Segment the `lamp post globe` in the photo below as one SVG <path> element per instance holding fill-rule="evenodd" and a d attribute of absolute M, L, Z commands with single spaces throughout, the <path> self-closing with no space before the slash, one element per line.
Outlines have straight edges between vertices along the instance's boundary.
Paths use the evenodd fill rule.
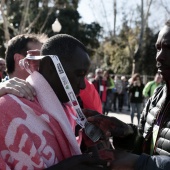
<path fill-rule="evenodd" d="M 60 32 L 62 27 L 59 21 L 58 20 L 57 18 L 54 23 L 52 25 L 52 30 L 55 32 Z"/>

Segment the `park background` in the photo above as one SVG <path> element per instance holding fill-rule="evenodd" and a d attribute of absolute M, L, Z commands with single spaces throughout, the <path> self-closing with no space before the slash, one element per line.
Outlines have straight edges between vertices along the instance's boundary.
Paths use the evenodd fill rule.
<path fill-rule="evenodd" d="M 156 72 L 156 63 L 155 59 L 156 53 L 155 44 L 159 30 L 170 17 L 170 5 L 167 0 L 26 0 L 1 0 L 0 9 L 0 57 L 5 57 L 5 48 L 9 39 L 19 34 L 30 33 L 44 34 L 50 37 L 56 34 L 67 33 L 77 38 L 85 44 L 88 50 L 92 63 L 90 70 L 92 73 L 96 68 L 100 67 L 104 69 L 111 69 L 112 74 L 129 75 L 137 72 L 144 76 L 145 84 Z"/>

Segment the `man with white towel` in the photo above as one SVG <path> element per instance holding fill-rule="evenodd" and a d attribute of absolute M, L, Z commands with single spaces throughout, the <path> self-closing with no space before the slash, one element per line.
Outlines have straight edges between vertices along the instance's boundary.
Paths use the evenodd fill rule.
<path fill-rule="evenodd" d="M 34 102 L 11 95 L 5 95 L 0 98 L 0 108 L 1 112 L 0 127 L 1 131 L 0 135 L 1 139 L 0 144 L 0 169 L 18 169 L 16 170 L 25 169 L 33 170 L 44 169 L 88 169 L 108 169 L 106 166 L 106 161 L 99 160 L 98 158 L 94 158 L 89 155 L 82 155 L 79 145 L 80 143 L 76 139 L 74 133 L 76 113 L 69 101 L 68 97 L 58 75 L 52 59 L 48 56 L 47 56 L 39 60 L 39 65 L 30 62 L 25 67 L 32 74 L 26 79 L 33 87 L 36 91 L 36 95 Z M 64 69 L 76 96 L 79 94 L 80 90 L 85 88 L 84 78 L 90 66 L 90 60 L 84 45 L 79 41 L 73 37 L 65 34 L 59 34 L 48 39 L 41 49 L 41 55 L 57 55 Z"/>

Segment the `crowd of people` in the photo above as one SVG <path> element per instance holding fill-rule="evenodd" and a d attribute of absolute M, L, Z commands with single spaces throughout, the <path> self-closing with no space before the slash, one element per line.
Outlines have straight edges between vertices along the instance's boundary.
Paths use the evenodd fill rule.
<path fill-rule="evenodd" d="M 156 44 L 157 53 L 156 58 L 158 73 L 155 77 L 154 81 L 143 84 L 140 74 L 136 73 L 128 81 L 125 76 L 111 75 L 108 70 L 96 69 L 95 73 L 95 77 L 90 76 L 86 76 L 90 66 L 90 58 L 83 43 L 74 37 L 66 34 L 59 34 L 46 39 L 44 43 L 36 34 L 25 34 L 14 37 L 8 42 L 5 56 L 5 60 L 0 58 L 0 74 L 1 78 L 0 89 L 0 139 L 0 169 L 5 170 L 15 169 L 20 170 L 27 169 L 32 170 L 36 169 L 59 170 L 79 169 L 98 170 L 102 169 L 141 170 L 145 170 L 150 169 L 157 170 L 161 169 L 166 170 L 170 169 L 170 118 L 169 114 L 170 86 L 170 21 L 167 21 L 165 25 L 160 32 Z M 131 124 L 127 124 L 117 118 L 108 116 L 109 111 L 122 111 L 124 103 L 131 109 Z M 135 111 L 137 114 L 138 122 L 137 126 L 133 124 L 133 120 Z M 143 99 L 145 95 L 148 99 L 143 109 Z M 166 83 L 162 85 L 162 77 Z"/>
<path fill-rule="evenodd" d="M 133 123 L 135 112 L 137 115 L 138 124 L 139 124 L 140 118 L 141 113 L 145 103 L 148 99 L 150 97 L 153 95 L 155 89 L 163 84 L 162 76 L 159 74 L 157 72 L 153 81 L 149 81 L 145 86 L 139 73 L 135 73 L 132 77 L 128 79 L 126 76 L 113 74 L 111 70 L 107 70 L 99 68 L 95 69 L 95 74 L 91 73 L 90 72 L 88 76 L 87 74 L 87 79 L 94 85 L 100 97 L 102 104 L 102 113 L 107 116 L 109 112 L 115 112 L 120 113 L 118 112 L 122 112 L 123 108 L 128 114 L 130 110 L 131 122 L 132 123 Z"/>
<path fill-rule="evenodd" d="M 131 78 L 128 79 L 124 76 L 115 75 L 109 70 L 104 70 L 100 68 L 95 69 L 95 74 L 89 72 L 86 76 L 86 87 L 90 87 L 87 91 L 93 91 L 92 97 L 97 96 L 96 91 L 99 95 L 101 101 L 99 101 L 98 97 L 95 97 L 95 106 L 89 106 L 89 100 L 85 101 L 89 96 L 85 98 L 86 91 L 81 91 L 80 98 L 79 102 L 82 108 L 88 108 L 93 109 L 107 116 L 109 112 L 122 112 L 123 108 L 128 114 L 130 110 L 131 123 L 135 122 L 134 121 L 134 116 L 136 112 L 137 117 L 138 125 L 140 120 L 140 116 L 144 107 L 144 105 L 149 98 L 154 94 L 155 89 L 163 84 L 162 76 L 158 73 L 155 74 L 154 80 L 150 81 L 145 85 L 143 83 L 141 77 L 139 73 L 134 74 Z M 8 56 L 6 59 L 0 58 L 0 68 L 1 82 L 8 80 L 9 78 L 13 78 L 17 77 L 23 79 L 27 79 L 28 73 L 23 74 L 21 70 L 19 65 L 12 66 L 11 60 Z M 36 49 L 40 49 L 41 45 L 42 45 L 41 40 L 39 43 L 38 36 L 30 35 L 30 41 L 34 41 L 32 46 Z M 8 73 L 6 71 L 6 60 L 9 64 Z M 93 86 L 89 84 L 92 83 L 97 91 L 89 89 L 93 87 Z M 20 71 L 14 71 L 14 67 L 15 68 Z M 17 38 L 19 39 L 22 37 L 18 36 Z M 10 46 L 8 47 L 9 51 L 10 51 Z M 32 48 L 28 49 L 32 51 Z M 29 98 L 33 100 L 33 97 Z M 37 41 L 36 43 L 35 38 Z"/>

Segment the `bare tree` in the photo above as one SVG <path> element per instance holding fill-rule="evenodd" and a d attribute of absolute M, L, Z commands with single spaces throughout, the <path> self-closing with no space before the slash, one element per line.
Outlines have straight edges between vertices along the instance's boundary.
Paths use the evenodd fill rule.
<path fill-rule="evenodd" d="M 113 28 L 113 36 L 117 35 L 116 34 L 116 24 L 117 10 L 117 2 L 118 1 L 114 0 L 113 7 L 114 11 L 114 15 Z"/>
<path fill-rule="evenodd" d="M 1 0 L 0 10 L 1 12 L 3 22 L 3 26 L 5 37 L 5 41 L 7 42 L 10 38 L 9 29 L 8 31 L 8 26 L 9 24 L 6 16 L 4 11 L 5 5 L 5 0 Z"/>
<path fill-rule="evenodd" d="M 103 0 L 101 0 L 101 2 L 103 9 L 104 13 L 104 17 L 106 21 L 107 26 L 109 30 L 110 37 L 112 37 L 112 32 L 110 28 L 110 24 L 109 24 L 106 11 L 105 6 Z"/>
<path fill-rule="evenodd" d="M 145 29 L 148 24 L 148 20 L 150 8 L 152 3 L 152 0 L 150 0 L 148 4 L 147 5 L 147 9 L 145 14 L 144 11 L 144 0 L 141 0 L 141 11 L 140 9 L 141 17 L 141 27 L 140 34 L 138 42 L 138 44 L 137 48 L 133 57 L 132 73 L 132 75 L 137 72 L 139 72 L 139 68 L 140 69 L 138 65 L 139 57 L 140 56 L 142 55 L 143 47 L 143 38 Z"/>
<path fill-rule="evenodd" d="M 10 30 L 12 30 L 14 35 L 16 35 L 26 33 L 30 33 L 35 26 L 35 25 L 38 21 L 43 11 L 43 8 L 41 8 L 38 6 L 37 13 L 36 17 L 32 20 L 30 20 L 30 17 L 29 17 L 32 11 L 30 9 L 31 2 L 30 0 L 24 1 L 19 5 L 23 7 L 22 8 L 21 21 L 20 20 L 19 26 L 20 27 L 16 28 L 11 24 L 9 20 L 9 16 L 8 12 L 10 11 L 9 8 L 11 4 L 7 4 L 9 3 L 9 1 L 1 0 L 0 9 L 1 15 L 2 17 L 3 29 L 5 37 L 5 41 L 7 42 L 10 38 Z M 46 25 L 50 15 L 58 5 L 58 0 L 55 0 L 53 5 L 51 8 L 47 8 L 49 9 L 47 13 L 46 18 L 44 18 L 44 22 L 42 24 L 39 29 L 41 33 Z M 42 0 L 41 3 L 42 6 L 48 6 L 49 2 L 51 3 L 51 1 L 49 0 Z M 38 5 L 40 4 L 36 4 Z M 20 8 L 19 6 L 18 8 Z"/>
<path fill-rule="evenodd" d="M 160 2 L 162 6 L 165 10 L 167 13 L 168 14 L 170 15 L 170 8 L 169 10 L 168 5 L 166 5 L 163 1 L 163 0 L 160 1 Z"/>

